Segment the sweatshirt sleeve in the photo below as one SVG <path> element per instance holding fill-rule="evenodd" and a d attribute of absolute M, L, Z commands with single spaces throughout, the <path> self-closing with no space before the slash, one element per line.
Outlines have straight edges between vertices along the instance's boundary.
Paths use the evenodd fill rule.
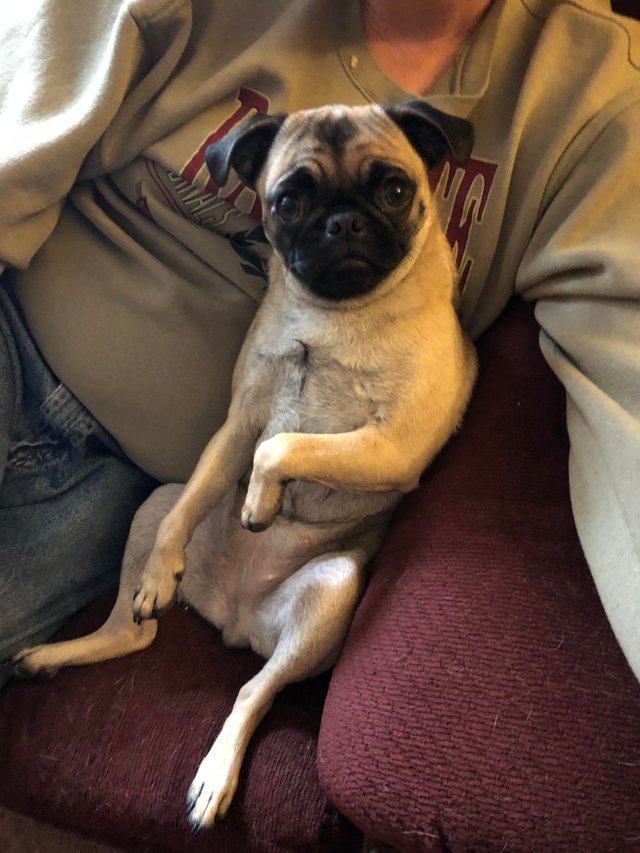
<path fill-rule="evenodd" d="M 144 78 L 153 72 L 135 12 L 146 13 L 161 0 L 103 0 L 94 3 L 83 0 L 20 0 L 5 7 L 0 24 L 0 185 L 3 199 L 0 208 L 0 272 L 8 265 L 24 268 L 55 227 L 64 197 L 69 191 L 87 155 L 112 121 L 128 93 L 144 83 Z"/>
<path fill-rule="evenodd" d="M 518 273 L 516 288 L 527 299 L 536 300 L 536 315 L 541 328 L 540 341 L 544 356 L 567 390 L 567 426 L 571 445 L 569 465 L 572 506 L 580 540 L 605 609 L 618 640 L 636 676 L 640 679 L 640 160 L 637 147 L 640 136 L 640 103 L 634 103 L 616 112 L 596 134 L 587 126 L 557 171 L 555 186 L 542 213 Z"/>

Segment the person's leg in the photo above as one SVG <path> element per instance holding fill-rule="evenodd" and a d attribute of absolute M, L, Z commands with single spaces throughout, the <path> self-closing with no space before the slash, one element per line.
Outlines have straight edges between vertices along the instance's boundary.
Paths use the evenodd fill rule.
<path fill-rule="evenodd" d="M 0 661 L 22 648 L 46 640 L 70 615 L 117 582 L 120 562 L 133 513 L 157 483 L 122 456 L 111 438 L 85 408 L 51 373 L 26 329 L 16 303 L 6 288 L 0 288 Z M 0 669 L 0 686 L 8 679 L 8 668 Z"/>

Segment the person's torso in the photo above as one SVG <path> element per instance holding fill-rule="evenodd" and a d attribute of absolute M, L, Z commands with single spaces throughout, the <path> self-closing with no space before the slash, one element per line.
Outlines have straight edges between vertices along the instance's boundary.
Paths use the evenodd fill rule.
<path fill-rule="evenodd" d="M 283 112 L 335 102 L 399 101 L 410 97 L 382 74 L 365 48 L 357 3 L 311 0 L 274 4 L 236 3 L 231 14 L 225 4 L 183 0 L 184 10 L 193 8 L 191 34 L 181 59 L 161 93 L 134 115 L 119 115 L 87 160 L 54 232 L 27 271 L 12 275 L 32 331 L 53 369 L 115 437 L 134 462 L 161 479 L 186 479 L 203 447 L 225 416 L 234 360 L 266 286 L 265 263 L 270 251 L 260 225 L 260 206 L 254 193 L 232 176 L 225 187 L 215 187 L 204 164 L 205 147 L 253 112 Z M 471 119 L 477 136 L 470 160 L 460 167 L 447 160 L 430 175 L 443 223 L 460 272 L 462 322 L 474 338 L 492 322 L 513 293 L 519 260 L 557 178 L 556 166 L 575 137 L 618 91 L 624 96 L 626 31 L 618 20 L 577 4 L 500 0 L 492 6 L 471 43 L 428 99 L 436 106 Z"/>

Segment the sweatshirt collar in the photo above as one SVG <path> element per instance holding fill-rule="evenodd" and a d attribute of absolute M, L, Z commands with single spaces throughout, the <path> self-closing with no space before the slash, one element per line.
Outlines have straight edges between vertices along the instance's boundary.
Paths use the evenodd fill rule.
<path fill-rule="evenodd" d="M 511 0 L 495 0 L 476 27 L 470 41 L 437 82 L 434 88 L 425 98 L 432 105 L 446 112 L 466 118 L 488 88 L 495 48 L 501 27 L 506 25 L 506 7 Z M 343 37 L 339 50 L 340 60 L 346 73 L 352 82 L 369 101 L 382 103 L 396 103 L 417 97 L 392 81 L 380 68 L 367 47 L 361 15 L 361 5 L 359 0 L 343 3 Z"/>

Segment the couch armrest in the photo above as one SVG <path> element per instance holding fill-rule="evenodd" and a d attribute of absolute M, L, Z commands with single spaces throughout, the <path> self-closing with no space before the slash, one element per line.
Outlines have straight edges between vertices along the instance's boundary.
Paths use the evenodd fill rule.
<path fill-rule="evenodd" d="M 337 806 L 369 835 L 403 850 L 535 850 L 618 849 L 640 836 L 640 689 L 612 635 L 580 548 L 571 515 L 567 478 L 568 442 L 564 425 L 564 392 L 540 356 L 533 307 L 515 301 L 479 343 L 481 376 L 463 428 L 438 458 L 420 489 L 404 501 L 381 552 L 331 682 L 321 728 L 318 759 L 321 782 Z"/>

